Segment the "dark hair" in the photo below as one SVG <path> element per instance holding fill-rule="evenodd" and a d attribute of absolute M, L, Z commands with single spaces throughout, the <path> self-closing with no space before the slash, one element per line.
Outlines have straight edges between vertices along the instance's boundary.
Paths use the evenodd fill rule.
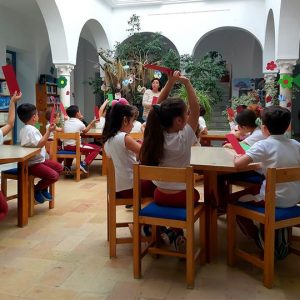
<path fill-rule="evenodd" d="M 71 118 L 75 118 L 77 113 L 79 112 L 79 107 L 76 105 L 73 105 L 69 106 L 66 110 L 67 115 Z"/>
<path fill-rule="evenodd" d="M 126 117 L 128 121 L 134 116 L 134 110 L 133 106 L 116 103 L 111 109 L 107 111 L 106 119 L 105 124 L 103 131 L 103 138 L 104 142 L 108 140 L 110 138 L 116 135 L 119 130 L 121 129 L 124 117 Z"/>
<path fill-rule="evenodd" d="M 37 110 L 35 105 L 27 103 L 23 104 L 21 104 L 17 109 L 17 114 L 19 118 L 23 123 L 27 123 L 32 117 L 33 116 L 36 114 Z"/>
<path fill-rule="evenodd" d="M 161 91 L 162 87 L 162 84 L 159 78 L 153 78 L 151 81 L 151 85 L 150 89 L 152 90 L 152 84 L 154 81 L 158 81 L 159 82 L 159 86 L 158 91 Z"/>
<path fill-rule="evenodd" d="M 280 135 L 285 133 L 288 128 L 290 124 L 291 118 L 291 112 L 286 108 L 278 106 L 271 106 L 266 108 L 265 108 L 262 113 L 262 124 L 266 126 L 269 131 L 271 135 Z"/>
<path fill-rule="evenodd" d="M 200 105 L 200 116 L 204 116 L 206 113 L 206 108 L 205 110 L 204 106 Z"/>
<path fill-rule="evenodd" d="M 254 111 L 247 109 L 242 110 L 244 111 L 239 112 L 236 116 L 235 120 L 238 125 L 242 126 L 246 126 L 252 128 L 256 128 L 257 126 L 256 122 L 257 116 Z"/>
<path fill-rule="evenodd" d="M 139 116 L 139 111 L 137 107 L 136 106 L 132 106 L 134 111 L 135 120 L 137 120 Z"/>
<path fill-rule="evenodd" d="M 147 118 L 146 126 L 144 134 L 144 140 L 140 152 L 140 159 L 142 164 L 154 166 L 158 165 L 163 156 L 164 144 L 164 130 L 171 128 L 173 124 L 174 118 L 178 117 L 182 117 L 187 109 L 185 102 L 181 99 L 177 98 L 168 98 L 159 105 L 154 105 L 152 110 L 151 109 Z"/>
<path fill-rule="evenodd" d="M 46 120 L 50 122 L 51 117 L 51 113 L 52 111 L 51 110 L 47 110 L 45 114 L 45 116 Z M 54 115 L 54 117 L 58 117 L 56 116 L 60 115 L 59 111 L 56 111 Z"/>

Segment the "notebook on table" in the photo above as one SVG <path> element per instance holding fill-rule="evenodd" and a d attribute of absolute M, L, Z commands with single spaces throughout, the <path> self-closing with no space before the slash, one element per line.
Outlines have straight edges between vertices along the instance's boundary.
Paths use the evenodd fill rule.
<path fill-rule="evenodd" d="M 4 65 L 6 66 L 2 66 L 3 73 L 9 90 L 10 96 L 11 96 L 17 91 L 19 94 L 20 90 L 16 77 L 14 70 L 12 65 Z"/>
<path fill-rule="evenodd" d="M 227 134 L 226 137 L 228 141 L 229 141 L 233 148 L 236 152 L 238 154 L 245 154 L 245 151 L 237 139 L 234 134 Z M 246 145 L 245 143 L 244 145 Z"/>

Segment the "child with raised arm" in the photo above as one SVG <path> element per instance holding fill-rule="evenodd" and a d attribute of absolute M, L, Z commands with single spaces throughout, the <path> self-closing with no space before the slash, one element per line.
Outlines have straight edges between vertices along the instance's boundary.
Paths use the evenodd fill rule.
<path fill-rule="evenodd" d="M 38 120 L 38 115 L 36 107 L 32 104 L 26 104 L 21 104 L 17 109 L 17 113 L 19 118 L 25 125 L 20 131 L 20 140 L 21 146 L 28 147 L 34 147 L 41 148 L 41 152 L 30 159 L 29 158 L 28 165 L 29 165 L 28 170 L 29 174 L 42 179 L 34 186 L 34 194 L 36 202 L 41 203 L 52 200 L 52 195 L 49 193 L 48 188 L 50 185 L 57 181 L 62 170 L 62 165 L 52 160 L 46 159 L 47 156 L 45 148 L 45 144 L 47 143 L 50 133 L 55 130 L 55 125 L 50 125 L 43 137 L 38 129 L 34 125 Z"/>
<path fill-rule="evenodd" d="M 77 133 L 75 132 L 85 133 L 89 131 L 92 127 L 98 120 L 96 119 L 92 120 L 86 127 L 81 120 L 83 117 L 77 105 L 72 105 L 67 108 L 66 112 L 69 118 L 69 119 L 65 121 L 64 126 L 64 132 L 67 133 Z M 88 173 L 88 167 L 100 152 L 100 147 L 94 144 L 82 143 L 80 147 L 80 151 L 83 155 L 87 155 L 84 161 L 80 163 L 80 168 L 84 173 Z M 65 150 L 76 151 L 76 140 L 64 140 L 63 144 Z M 71 162 L 67 162 L 67 167 L 70 167 Z"/>
<path fill-rule="evenodd" d="M 245 167 L 249 164 L 255 162 L 261 162 L 263 172 L 265 176 L 267 168 L 273 167 L 277 168 L 284 167 L 294 167 L 300 165 L 300 143 L 295 140 L 287 138 L 284 134 L 289 126 L 291 118 L 291 114 L 288 109 L 278 106 L 271 106 L 264 109 L 262 113 L 262 131 L 266 138 L 255 143 L 244 155 L 235 157 L 234 161 L 235 167 Z M 276 189 L 276 199 L 275 206 L 281 208 L 296 206 L 299 201 L 300 197 L 300 182 L 293 182 L 277 184 Z M 232 200 L 237 200 L 243 202 L 250 202 L 258 206 L 265 206 L 265 198 L 266 180 L 264 180 L 259 193 L 255 195 L 247 193 L 247 190 L 232 194 Z M 238 223 L 245 234 L 257 241 L 258 237 L 258 229 L 254 224 L 252 220 L 239 217 Z"/>
<path fill-rule="evenodd" d="M 140 155 L 141 163 L 145 165 L 172 167 L 186 167 L 190 165 L 191 152 L 191 148 L 197 140 L 195 133 L 198 123 L 199 113 L 200 109 L 195 92 L 188 78 L 181 76 L 179 71 L 175 71 L 173 75 L 168 80 L 158 99 L 158 105 L 154 105 L 148 116 L 144 135 L 144 139 Z M 157 188 L 154 193 L 154 200 L 158 205 L 178 207 L 186 207 L 186 184 L 155 181 Z M 181 82 L 185 87 L 187 91 L 189 108 L 189 114 L 187 106 L 183 100 L 179 98 L 167 98 L 172 88 L 176 81 Z M 169 229 L 175 233 L 168 231 L 164 234 L 163 239 L 172 236 L 167 242 L 174 242 L 176 249 L 180 249 L 180 244 L 184 241 L 183 232 L 177 232 L 173 229 Z M 195 203 L 199 201 L 200 195 L 196 189 L 194 192 L 194 199 Z"/>
<path fill-rule="evenodd" d="M 4 137 L 11 131 L 14 126 L 15 118 L 15 110 L 16 102 L 20 100 L 22 96 L 21 92 L 18 94 L 16 91 L 11 98 L 10 103 L 8 114 L 8 117 L 7 124 L 0 128 L 0 145 L 2 145 L 4 141 Z M 0 191 L 0 221 L 5 218 L 8 212 L 8 208 L 7 201 L 3 194 Z"/>

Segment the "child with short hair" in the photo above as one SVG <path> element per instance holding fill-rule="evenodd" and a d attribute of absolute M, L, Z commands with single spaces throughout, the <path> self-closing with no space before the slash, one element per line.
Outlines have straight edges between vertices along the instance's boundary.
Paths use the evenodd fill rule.
<path fill-rule="evenodd" d="M 195 133 L 198 123 L 199 113 L 200 109 L 195 92 L 188 78 L 181 75 L 179 71 L 175 71 L 169 78 L 158 99 L 158 105 L 154 105 L 148 116 L 144 135 L 144 139 L 141 151 L 141 163 L 145 165 L 168 167 L 186 167 L 190 165 L 191 153 L 191 148 L 197 140 Z M 154 193 L 154 201 L 159 205 L 177 207 L 186 207 L 186 186 L 182 183 L 175 183 L 155 181 L 156 189 Z M 176 249 L 180 250 L 181 246 L 185 243 L 182 230 L 168 229 L 162 234 L 162 238 L 168 243 L 174 243 Z M 187 91 L 189 110 L 189 114 L 187 106 L 183 100 L 179 98 L 167 98 L 176 81 L 181 82 L 185 87 Z M 194 202 L 197 203 L 200 197 L 199 193 L 195 188 L 194 193 Z"/>
<path fill-rule="evenodd" d="M 133 127 L 131 131 L 133 133 L 137 133 L 142 132 L 142 126 L 141 122 L 137 121 L 137 120 L 139 116 L 139 111 L 137 107 L 135 106 L 133 106 L 134 112 L 134 118 L 135 118 L 133 123 Z"/>
<path fill-rule="evenodd" d="M 262 113 L 262 131 L 266 138 L 255 143 L 244 155 L 234 157 L 234 163 L 236 167 L 245 167 L 249 164 L 255 162 L 261 162 L 263 173 L 266 174 L 267 168 L 273 167 L 277 168 L 284 167 L 295 167 L 300 165 L 300 143 L 295 140 L 287 138 L 284 134 L 288 128 L 291 120 L 291 114 L 288 109 L 278 106 L 271 106 L 264 109 Z M 280 208 L 293 207 L 299 202 L 300 194 L 300 181 L 294 182 L 284 183 L 276 185 L 276 195 L 275 206 Z M 265 205 L 265 198 L 266 180 L 264 180 L 259 193 L 255 195 L 247 193 L 247 190 L 232 194 L 232 200 L 237 200 L 243 202 L 250 202 L 261 207 Z M 258 238 L 258 229 L 254 224 L 252 220 L 244 218 L 239 218 L 239 224 L 243 232 L 248 236 L 257 240 Z"/>
<path fill-rule="evenodd" d="M 10 103 L 8 114 L 8 117 L 7 124 L 0 128 L 0 146 L 2 145 L 4 141 L 4 137 L 11 131 L 14 126 L 15 118 L 15 108 L 17 101 L 21 100 L 22 94 L 20 91 L 19 93 L 15 92 L 11 98 Z M 7 201 L 3 194 L 0 191 L 0 221 L 4 219 L 6 216 L 8 212 L 8 208 Z"/>
<path fill-rule="evenodd" d="M 208 132 L 207 126 L 204 117 L 206 113 L 206 109 L 201 105 L 200 106 L 200 112 L 199 121 L 198 119 L 199 125 L 200 135 L 206 135 Z"/>
<path fill-rule="evenodd" d="M 96 119 L 92 120 L 86 127 L 81 120 L 83 117 L 77 105 L 72 105 L 67 108 L 66 112 L 69 118 L 69 119 L 64 122 L 64 132 L 67 133 L 77 133 L 75 132 L 85 133 L 89 131 L 92 127 L 98 120 Z M 101 148 L 94 144 L 82 143 L 80 147 L 80 151 L 83 155 L 87 155 L 84 161 L 80 163 L 80 168 L 84 173 L 88 173 L 88 167 L 100 152 Z M 75 140 L 64 140 L 63 145 L 64 143 L 64 150 L 76 151 L 76 144 Z M 70 167 L 69 165 L 65 167 Z M 71 164 L 71 162 L 68 163 Z"/>
<path fill-rule="evenodd" d="M 42 203 L 45 201 L 51 201 L 53 196 L 49 193 L 48 188 L 50 185 L 57 181 L 62 170 L 62 166 L 58 163 L 52 160 L 46 159 L 46 155 L 45 145 L 48 140 L 50 133 L 55 130 L 55 125 L 51 124 L 46 132 L 43 137 L 38 129 L 34 125 L 38 120 L 38 115 L 36 107 L 32 104 L 27 103 L 25 104 L 21 104 L 17 109 L 17 113 L 19 118 L 25 125 L 20 131 L 20 138 L 21 146 L 28 147 L 34 147 L 41 148 L 41 152 L 30 159 L 29 158 L 28 165 L 29 165 L 28 170 L 29 174 L 42 179 L 34 186 L 34 193 L 35 199 L 38 203 Z"/>
<path fill-rule="evenodd" d="M 62 128 L 58 127 L 58 125 L 60 122 L 60 112 L 58 111 L 57 110 L 54 114 L 54 118 L 53 122 L 56 126 L 55 127 L 55 131 L 60 132 L 64 131 L 63 130 Z M 46 121 L 47 119 L 46 129 L 47 131 L 51 124 L 50 123 L 51 115 L 52 111 L 51 110 L 47 110 L 45 115 Z M 53 141 L 54 137 L 54 132 L 50 132 L 50 134 L 48 140 L 49 141 Z"/>

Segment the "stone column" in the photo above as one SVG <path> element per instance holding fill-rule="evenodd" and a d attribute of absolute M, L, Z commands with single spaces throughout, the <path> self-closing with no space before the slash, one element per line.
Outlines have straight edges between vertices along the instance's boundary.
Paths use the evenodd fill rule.
<path fill-rule="evenodd" d="M 273 105 L 274 103 L 275 98 L 277 94 L 277 90 L 275 87 L 275 80 L 277 76 L 277 71 L 271 71 L 267 70 L 264 72 L 265 86 L 265 93 L 266 91 L 265 98 L 265 106 L 267 107 Z"/>
<path fill-rule="evenodd" d="M 296 59 L 278 59 L 277 62 L 278 67 L 280 75 L 281 79 L 284 75 L 288 75 L 292 77 L 294 67 L 296 63 Z M 280 105 L 289 108 L 291 111 L 292 103 L 292 98 L 291 100 L 292 92 L 292 88 L 284 87 L 280 84 L 279 94 L 283 96 L 284 101 L 280 101 Z"/>
<path fill-rule="evenodd" d="M 67 82 L 66 86 L 60 89 L 60 99 L 64 107 L 69 107 L 71 102 L 70 100 L 71 98 L 71 84 L 70 86 L 71 73 L 74 68 L 74 65 L 72 64 L 55 64 L 55 66 L 57 69 L 57 77 L 63 76 L 66 78 Z"/>

